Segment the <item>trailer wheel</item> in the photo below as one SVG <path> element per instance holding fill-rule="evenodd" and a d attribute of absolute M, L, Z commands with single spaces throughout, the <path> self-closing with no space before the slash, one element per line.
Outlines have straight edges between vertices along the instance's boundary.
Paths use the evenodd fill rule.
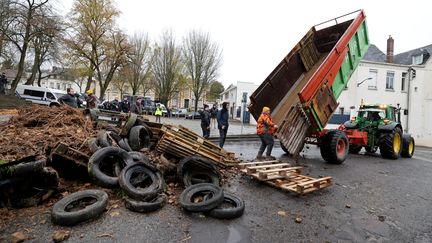
<path fill-rule="evenodd" d="M 353 154 L 357 154 L 361 151 L 362 147 L 362 146 L 351 144 L 349 146 L 349 153 Z"/>
<path fill-rule="evenodd" d="M 323 159 L 329 163 L 336 164 L 340 164 L 344 162 L 348 154 L 349 148 L 348 139 L 344 132 L 337 130 L 331 130 L 326 134 L 322 140 L 320 149 Z"/>
<path fill-rule="evenodd" d="M 395 127 L 394 130 L 389 133 L 385 133 L 381 136 L 379 144 L 381 156 L 384 158 L 391 159 L 398 159 L 401 153 L 402 149 L 402 133 L 400 127 Z"/>
<path fill-rule="evenodd" d="M 406 158 L 410 158 L 413 156 L 415 148 L 415 143 L 414 139 L 411 135 L 405 134 L 404 134 L 402 138 L 403 143 L 402 144 L 402 149 L 401 156 Z"/>

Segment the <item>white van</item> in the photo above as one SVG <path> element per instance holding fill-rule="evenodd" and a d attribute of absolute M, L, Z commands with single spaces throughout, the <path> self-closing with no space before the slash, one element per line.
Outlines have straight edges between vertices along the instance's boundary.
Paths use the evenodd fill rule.
<path fill-rule="evenodd" d="M 56 106 L 60 106 L 60 102 L 59 104 L 58 99 L 59 98 L 67 93 L 66 91 L 60 90 L 41 87 L 28 85 L 18 85 L 16 89 L 16 91 L 20 98 L 30 101 L 33 103 L 37 104 L 46 105 L 51 107 Z"/>

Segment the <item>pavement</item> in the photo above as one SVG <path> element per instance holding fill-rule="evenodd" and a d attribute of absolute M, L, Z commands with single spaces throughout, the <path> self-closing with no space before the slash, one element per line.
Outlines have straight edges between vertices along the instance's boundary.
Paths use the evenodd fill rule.
<path fill-rule="evenodd" d="M 416 152 L 413 158 L 409 159 L 388 160 L 381 158 L 379 154 L 367 155 L 362 152 L 357 155 L 350 155 L 342 165 L 333 165 L 325 163 L 319 155 L 319 149 L 314 146 L 306 146 L 299 162 L 305 166 L 305 174 L 315 177 L 332 175 L 334 184 L 330 187 L 305 196 L 297 196 L 291 193 L 281 191 L 258 182 L 245 175 L 239 174 L 224 186 L 225 190 L 234 193 L 244 199 L 247 208 L 243 216 L 233 220 L 218 220 L 199 214 L 186 213 L 179 207 L 168 205 L 155 213 L 141 214 L 128 211 L 121 203 L 119 208 L 111 210 L 92 222 L 83 223 L 74 227 L 64 227 L 54 226 L 50 220 L 50 207 L 45 205 L 14 211 L 18 216 L 13 220 L 6 219 L 0 223 L 0 242 L 8 241 L 12 232 L 21 231 L 31 237 L 32 242 L 50 242 L 55 230 L 63 229 L 71 231 L 71 237 L 65 242 L 432 242 L 432 236 L 432 148 L 416 147 Z M 241 158 L 245 160 L 253 159 L 260 144 L 256 141 L 227 142 L 224 148 L 237 154 Z M 283 161 L 291 161 L 276 144 L 273 154 Z M 296 223 L 295 218 L 302 218 L 301 223 Z"/>

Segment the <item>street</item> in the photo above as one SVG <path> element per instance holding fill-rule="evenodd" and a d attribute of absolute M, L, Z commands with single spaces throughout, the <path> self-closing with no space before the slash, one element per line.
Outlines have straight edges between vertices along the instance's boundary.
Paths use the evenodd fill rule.
<path fill-rule="evenodd" d="M 167 205 L 156 213 L 144 214 L 134 213 L 124 208 L 123 203 L 119 202 L 119 208 L 111 209 L 96 221 L 84 223 L 74 227 L 64 227 L 54 226 L 50 220 L 50 206 L 42 206 L 14 211 L 16 215 L 12 220 L 5 219 L 0 226 L 0 241 L 8 241 L 13 232 L 22 231 L 36 242 L 50 242 L 55 230 L 62 229 L 71 230 L 71 235 L 67 242 L 245 242 L 405 242 L 432 242 L 432 211 L 430 206 L 432 199 L 431 177 L 432 173 L 432 148 L 416 147 L 416 153 L 412 159 L 384 160 L 378 154 L 372 155 L 350 155 L 343 165 L 326 164 L 320 157 L 319 150 L 314 146 L 309 146 L 302 155 L 300 163 L 305 166 L 305 174 L 315 177 L 332 175 L 334 184 L 330 187 L 302 197 L 273 188 L 240 174 L 224 186 L 225 190 L 236 194 L 245 200 L 246 207 L 245 214 L 236 220 L 219 220 L 206 217 L 202 215 L 185 213 L 179 206 Z M 225 149 L 232 151 L 245 160 L 253 159 L 259 146 L 259 141 L 248 142 L 227 142 Z M 290 161 L 276 145 L 272 154 L 284 161 Z M 301 223 L 295 223 L 295 218 L 301 218 Z"/>

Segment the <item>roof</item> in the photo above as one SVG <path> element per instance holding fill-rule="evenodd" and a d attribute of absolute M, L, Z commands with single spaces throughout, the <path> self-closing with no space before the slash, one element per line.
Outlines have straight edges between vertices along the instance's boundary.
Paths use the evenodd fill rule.
<path fill-rule="evenodd" d="M 224 94 L 230 91 L 231 90 L 236 88 L 238 86 L 236 86 L 232 84 L 230 84 L 224 91 L 220 93 L 220 95 Z"/>
<path fill-rule="evenodd" d="M 412 63 L 412 57 L 418 55 L 423 54 L 423 63 L 420 64 L 425 64 L 428 60 L 430 56 L 432 53 L 432 44 L 427 46 L 426 46 L 415 49 L 395 55 L 394 54 L 394 58 L 393 63 L 396 64 L 407 65 L 411 65 Z M 377 46 L 371 44 L 369 47 L 362 60 L 377 62 L 386 62 L 386 54 L 380 50 Z"/>

